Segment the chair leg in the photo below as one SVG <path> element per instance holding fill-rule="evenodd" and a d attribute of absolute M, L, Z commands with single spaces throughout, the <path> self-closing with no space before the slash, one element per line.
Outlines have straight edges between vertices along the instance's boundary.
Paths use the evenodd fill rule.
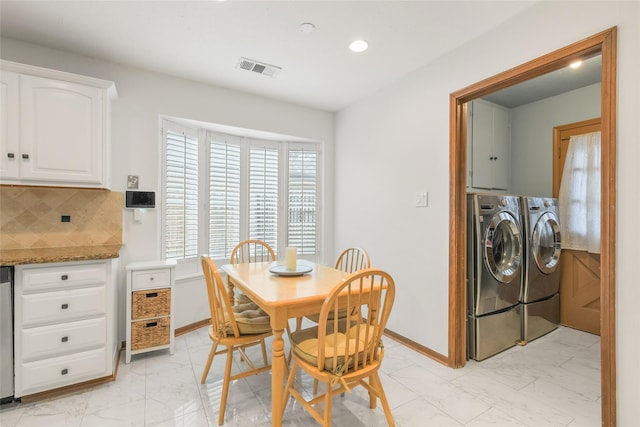
<path fill-rule="evenodd" d="M 218 343 L 217 342 L 213 342 L 203 373 L 202 377 L 201 378 L 201 384 L 204 384 L 208 375 L 210 368 L 216 352 Z"/>
<path fill-rule="evenodd" d="M 313 392 L 313 394 L 314 396 L 318 394 L 318 387 L 319 383 L 317 379 L 314 379 Z"/>
<path fill-rule="evenodd" d="M 268 364 L 268 361 L 266 347 L 265 341 L 263 338 L 260 343 L 261 347 L 264 365 L 265 366 L 269 365 Z"/>
<path fill-rule="evenodd" d="M 389 426 L 391 427 L 395 426 L 395 424 L 391 412 L 390 407 L 388 402 L 379 376 L 377 372 L 374 372 L 370 378 L 370 384 L 372 380 L 375 386 L 373 387 L 377 390 L 378 396 L 380 400 Z"/>
<path fill-rule="evenodd" d="M 303 317 L 299 317 L 297 318 L 296 319 L 296 331 L 300 330 L 302 326 Z"/>
<path fill-rule="evenodd" d="M 324 413 L 324 427 L 331 427 L 332 415 L 332 404 L 333 396 L 331 392 L 332 390 L 330 383 L 327 383 L 325 392 Z M 317 385 L 317 379 L 316 381 L 314 385 Z"/>
<path fill-rule="evenodd" d="M 225 370 L 223 382 L 223 390 L 222 390 L 220 407 L 218 421 L 218 425 L 223 425 L 229 388 L 231 368 L 232 368 L 233 350 L 233 346 L 229 346 L 227 349 L 227 357 Z"/>
<path fill-rule="evenodd" d="M 289 373 L 287 380 L 286 386 L 284 392 L 283 402 L 282 406 L 283 410 L 283 415 L 286 408 L 286 405 L 288 401 L 291 394 L 290 390 L 293 386 L 293 384 L 295 380 L 295 373 L 297 369 L 297 364 L 294 359 L 293 365 Z"/>

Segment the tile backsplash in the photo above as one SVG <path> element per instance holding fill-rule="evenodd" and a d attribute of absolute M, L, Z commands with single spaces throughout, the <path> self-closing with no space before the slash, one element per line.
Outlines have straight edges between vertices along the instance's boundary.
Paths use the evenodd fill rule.
<path fill-rule="evenodd" d="M 13 249 L 46 248 L 84 246 L 122 245 L 123 193 L 97 189 L 61 188 L 17 186 L 0 186 L 0 250 Z M 63 215 L 70 217 L 70 222 L 62 222 Z"/>

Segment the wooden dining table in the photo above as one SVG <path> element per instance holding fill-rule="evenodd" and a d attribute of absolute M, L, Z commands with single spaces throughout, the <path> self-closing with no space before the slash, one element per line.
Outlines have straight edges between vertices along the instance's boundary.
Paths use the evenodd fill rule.
<path fill-rule="evenodd" d="M 238 288 L 269 314 L 274 337 L 272 345 L 272 426 L 281 426 L 284 404 L 284 386 L 286 367 L 283 334 L 289 319 L 319 313 L 325 299 L 333 288 L 349 274 L 329 266 L 298 260 L 297 269 L 311 268 L 308 273 L 297 275 L 286 275 L 292 272 L 283 271 L 282 275 L 270 272 L 273 266 L 282 271 L 285 267 L 277 262 L 246 263 L 223 265 L 222 270 L 227 274 L 231 297 L 234 289 Z"/>

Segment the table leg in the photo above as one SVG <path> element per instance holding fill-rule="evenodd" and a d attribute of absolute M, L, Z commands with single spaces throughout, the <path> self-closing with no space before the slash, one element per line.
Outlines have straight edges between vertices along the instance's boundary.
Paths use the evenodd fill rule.
<path fill-rule="evenodd" d="M 274 329 L 274 338 L 272 344 L 272 426 L 282 426 L 283 400 L 283 395 L 285 371 L 285 365 L 286 361 L 284 351 L 283 328 L 279 329 Z"/>

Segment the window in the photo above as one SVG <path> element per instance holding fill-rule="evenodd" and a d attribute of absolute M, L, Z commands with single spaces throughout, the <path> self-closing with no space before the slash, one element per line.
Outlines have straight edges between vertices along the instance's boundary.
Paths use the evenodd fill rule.
<path fill-rule="evenodd" d="M 189 261 L 196 260 L 200 253 L 206 253 L 215 260 L 226 261 L 237 243 L 246 239 L 260 239 L 270 244 L 276 252 L 286 246 L 297 246 L 299 256 L 315 259 L 319 243 L 318 235 L 320 143 L 263 140 L 224 134 L 200 129 L 187 129 L 166 120 L 163 124 L 165 146 L 164 157 L 164 177 L 163 254 L 165 258 Z"/>
<path fill-rule="evenodd" d="M 164 231 L 165 255 L 166 259 L 175 259 L 196 257 L 198 253 L 197 241 L 198 229 L 198 139 L 180 131 L 168 130 L 166 134 L 165 176 L 164 218 L 165 222 Z"/>
<path fill-rule="evenodd" d="M 317 187 L 316 183 L 317 175 L 317 152 L 312 150 L 299 149 L 289 151 L 289 170 L 288 215 L 288 245 L 297 247 L 299 255 L 315 254 L 316 242 L 316 205 Z"/>

